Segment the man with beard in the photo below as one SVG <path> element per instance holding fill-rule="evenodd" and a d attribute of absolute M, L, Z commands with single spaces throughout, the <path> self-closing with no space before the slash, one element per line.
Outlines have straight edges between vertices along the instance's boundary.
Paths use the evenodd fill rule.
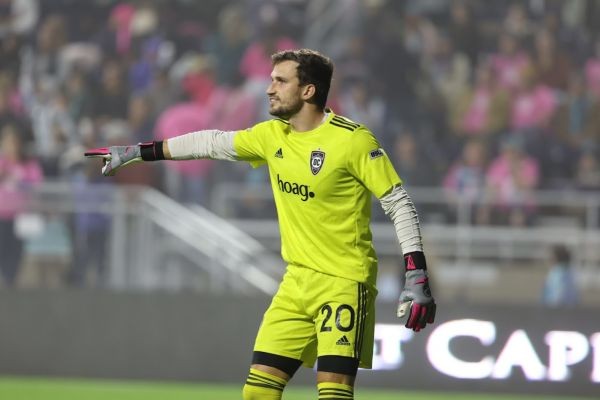
<path fill-rule="evenodd" d="M 417 213 L 388 157 L 374 136 L 365 126 L 338 115 L 325 106 L 333 72 L 333 65 L 330 59 L 312 49 L 276 52 L 272 57 L 273 68 L 268 89 L 269 111 L 275 118 L 244 130 L 227 132 L 216 130 L 193 132 L 163 141 L 91 150 L 86 155 L 104 158 L 103 175 L 112 175 L 121 167 L 134 162 L 168 159 L 181 160 L 204 158 L 250 162 L 254 167 L 267 164 L 280 224 L 282 256 L 288 265 L 280 286 L 264 316 L 256 338 L 251 368 L 243 390 L 244 400 L 281 399 L 283 389 L 301 364 L 311 368 L 317 361 L 317 385 L 320 399 L 353 399 L 354 382 L 358 367 L 371 368 L 374 335 L 377 262 L 369 226 L 372 194 L 376 196 L 394 223 L 406 265 L 406 284 L 400 296 L 399 315 L 407 313 L 406 327 L 418 331 L 434 321 L 435 303 L 430 291 Z"/>

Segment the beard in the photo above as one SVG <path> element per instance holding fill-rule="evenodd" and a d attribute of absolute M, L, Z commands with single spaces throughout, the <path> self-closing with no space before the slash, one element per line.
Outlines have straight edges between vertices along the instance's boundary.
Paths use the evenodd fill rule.
<path fill-rule="evenodd" d="M 277 106 L 270 106 L 269 110 L 269 114 L 274 116 L 280 118 L 287 120 L 294 115 L 300 111 L 303 105 L 303 101 L 301 99 L 297 99 L 296 101 L 290 104 L 281 105 Z"/>

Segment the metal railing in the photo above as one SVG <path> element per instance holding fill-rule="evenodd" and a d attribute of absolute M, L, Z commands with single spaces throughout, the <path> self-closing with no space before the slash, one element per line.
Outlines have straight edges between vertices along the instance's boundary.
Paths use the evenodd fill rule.
<path fill-rule="evenodd" d="M 219 292 L 230 290 L 243 293 L 274 293 L 285 267 L 279 256 L 280 247 L 279 232 L 270 187 L 253 185 L 247 188 L 239 184 L 222 183 L 214 186 L 211 211 L 198 206 L 181 205 L 154 189 L 143 187 L 100 185 L 77 185 L 61 183 L 47 183 L 38 188 L 30 199 L 28 211 L 39 215 L 46 221 L 61 221 L 72 238 L 61 243 L 70 243 L 71 249 L 63 249 L 68 262 L 73 264 L 82 259 L 71 256 L 77 249 L 81 234 L 76 220 L 83 215 L 101 215 L 108 219 L 105 233 L 108 270 L 108 285 L 113 288 L 146 290 L 157 289 L 177 290 L 186 289 Z M 410 188 L 409 192 L 420 211 L 425 246 L 430 259 L 438 265 L 455 266 L 470 268 L 483 265 L 494 266 L 521 264 L 539 265 L 547 259 L 549 247 L 560 242 L 573 250 L 575 265 L 588 272 L 585 284 L 600 286 L 596 271 L 600 261 L 600 232 L 597 221 L 600 198 L 597 194 L 569 192 L 539 192 L 534 195 L 540 217 L 535 224 L 525 227 L 474 225 L 471 216 L 472 204 L 465 202 L 446 202 L 442 189 Z M 392 223 L 381 212 L 372 223 L 373 238 L 380 258 L 396 262 L 400 251 Z M 232 214 L 248 196 L 267 203 L 260 210 L 273 210 L 273 217 L 251 218 Z M 30 232 L 29 241 L 40 233 Z M 452 220 L 446 218 L 448 213 L 452 214 Z M 44 252 L 40 256 L 43 264 Z"/>
<path fill-rule="evenodd" d="M 77 250 L 78 244 L 87 233 L 78 221 L 83 216 L 101 216 L 107 219 L 105 231 L 108 270 L 107 283 L 110 287 L 120 289 L 179 289 L 188 287 L 196 290 L 254 292 L 271 294 L 275 292 L 283 269 L 283 263 L 259 242 L 218 216 L 199 206 L 188 207 L 175 201 L 156 190 L 148 187 L 57 183 L 45 183 L 30 193 L 27 207 L 19 215 L 35 215 L 37 220 L 43 221 L 41 226 L 26 233 L 24 239 L 26 243 L 40 241 L 53 242 L 44 230 L 49 220 L 57 221 L 67 228 L 62 231 L 71 236 L 65 243 L 69 243 L 73 248 L 61 248 L 67 263 L 73 263 L 83 258 L 71 257 Z M 45 255 L 42 250 L 37 255 L 43 265 Z M 78 268 L 76 264 L 68 268 Z"/>

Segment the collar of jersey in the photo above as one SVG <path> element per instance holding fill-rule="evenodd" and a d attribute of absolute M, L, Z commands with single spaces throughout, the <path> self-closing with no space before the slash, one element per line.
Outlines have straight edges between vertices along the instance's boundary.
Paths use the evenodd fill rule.
<path fill-rule="evenodd" d="M 325 111 L 326 115 L 323 120 L 318 126 L 311 130 L 299 132 L 294 130 L 290 124 L 290 132 L 295 135 L 306 137 L 307 135 L 311 135 L 311 136 L 319 133 L 320 131 L 335 115 L 331 109 L 326 108 Z"/>

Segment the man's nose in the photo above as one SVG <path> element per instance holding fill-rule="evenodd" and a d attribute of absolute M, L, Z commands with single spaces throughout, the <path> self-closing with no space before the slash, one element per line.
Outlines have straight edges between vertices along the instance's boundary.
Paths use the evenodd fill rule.
<path fill-rule="evenodd" d="M 269 95 L 275 94 L 274 86 L 273 83 L 270 83 L 267 88 L 266 90 L 266 94 Z"/>

